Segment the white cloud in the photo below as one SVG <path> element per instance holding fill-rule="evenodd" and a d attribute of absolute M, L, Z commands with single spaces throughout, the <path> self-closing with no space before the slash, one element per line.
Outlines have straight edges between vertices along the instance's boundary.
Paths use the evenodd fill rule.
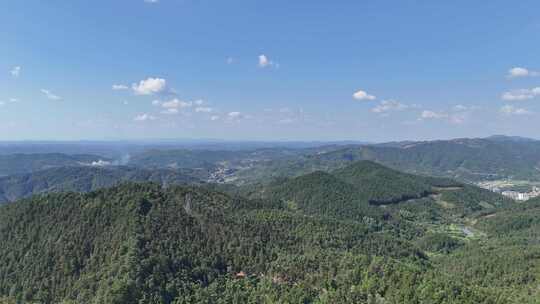
<path fill-rule="evenodd" d="M 523 108 L 519 108 L 515 107 L 512 105 L 505 105 L 500 108 L 500 112 L 503 114 L 508 115 L 528 115 L 533 113 Z"/>
<path fill-rule="evenodd" d="M 366 91 L 362 90 L 359 90 L 353 94 L 353 98 L 357 100 L 375 100 L 376 98 L 376 96 L 368 94 Z"/>
<path fill-rule="evenodd" d="M 205 113 L 209 113 L 213 111 L 213 109 L 209 107 L 203 106 L 204 102 L 203 100 L 188 101 L 184 101 L 177 98 L 175 98 L 167 101 L 153 100 L 151 105 L 163 107 L 161 108 L 165 109 L 160 113 L 165 114 L 177 114 L 182 111 L 194 108 L 193 110 L 198 113 L 204 112 Z"/>
<path fill-rule="evenodd" d="M 373 108 L 371 111 L 375 113 L 383 113 L 391 111 L 400 111 L 405 110 L 409 108 L 409 106 L 393 100 L 383 100 L 380 104 Z"/>
<path fill-rule="evenodd" d="M 145 113 L 137 115 L 134 119 L 136 121 L 149 121 L 156 120 L 156 117 L 146 113 Z"/>
<path fill-rule="evenodd" d="M 195 110 L 195 112 L 200 113 L 209 113 L 213 111 L 214 110 L 210 107 L 196 107 Z"/>
<path fill-rule="evenodd" d="M 215 121 L 220 119 L 221 118 L 217 115 L 214 115 L 210 117 L 210 120 Z"/>
<path fill-rule="evenodd" d="M 501 99 L 508 101 L 518 101 L 523 100 L 532 99 L 534 96 L 525 91 L 514 91 L 510 92 L 506 92 L 502 94 Z"/>
<path fill-rule="evenodd" d="M 17 103 L 19 100 L 16 98 L 9 98 L 6 103 L 6 101 L 0 101 L 0 106 L 3 106 L 7 104 L 8 103 Z"/>
<path fill-rule="evenodd" d="M 279 64 L 272 61 L 266 55 L 262 54 L 258 56 L 258 66 L 261 68 L 271 67 L 275 67 L 278 68 L 279 66 Z"/>
<path fill-rule="evenodd" d="M 172 115 L 180 113 L 178 112 L 180 111 L 176 108 L 168 108 L 160 112 L 163 114 L 170 114 Z"/>
<path fill-rule="evenodd" d="M 465 111 L 470 109 L 470 107 L 463 105 L 460 104 L 456 105 L 453 107 L 454 111 Z"/>
<path fill-rule="evenodd" d="M 540 96 L 540 87 L 535 87 L 537 88 L 529 89 L 521 89 L 505 92 L 501 95 L 501 99 L 508 101 L 519 101 L 531 99 L 537 97 L 535 96 Z"/>
<path fill-rule="evenodd" d="M 173 99 L 162 103 L 161 102 L 161 106 L 164 108 L 172 109 L 171 108 L 177 109 L 188 108 L 193 106 L 193 102 L 191 101 L 183 101 L 176 98 Z"/>
<path fill-rule="evenodd" d="M 259 67 L 261 67 L 263 68 L 271 64 L 271 63 L 267 57 L 266 55 L 262 54 L 263 55 L 259 55 Z"/>
<path fill-rule="evenodd" d="M 112 87 L 113 90 L 127 90 L 128 88 L 128 86 L 121 84 L 113 84 Z"/>
<path fill-rule="evenodd" d="M 124 105 L 128 105 L 130 103 L 126 100 L 124 100 L 123 103 Z"/>
<path fill-rule="evenodd" d="M 48 99 L 53 100 L 60 100 L 63 99 L 59 96 L 54 94 L 49 90 L 45 89 L 41 89 L 41 91 Z"/>
<path fill-rule="evenodd" d="M 244 118 L 246 118 L 246 116 L 240 112 L 236 111 L 232 111 L 227 114 L 227 119 L 231 121 L 238 121 Z"/>
<path fill-rule="evenodd" d="M 449 115 L 443 112 L 437 112 L 428 110 L 424 110 L 423 112 L 422 110 L 421 117 L 423 119 L 436 119 L 447 118 L 448 116 Z"/>
<path fill-rule="evenodd" d="M 10 72 L 11 75 L 16 78 L 20 76 L 21 71 L 21 67 L 20 66 L 16 66 L 12 68 Z"/>
<path fill-rule="evenodd" d="M 166 80 L 161 78 L 148 78 L 145 80 L 141 80 L 138 84 L 136 83 L 132 84 L 132 88 L 135 94 L 138 95 L 149 95 L 156 94 L 162 92 L 166 89 Z"/>
<path fill-rule="evenodd" d="M 508 72 L 507 78 L 529 77 L 540 76 L 540 72 L 535 71 L 531 71 L 526 68 L 520 67 L 512 67 Z"/>
<path fill-rule="evenodd" d="M 420 117 L 416 121 L 431 120 L 441 120 L 451 124 L 462 124 L 468 121 L 470 117 L 480 107 L 474 106 L 468 106 L 459 104 L 446 111 L 440 111 L 424 110 L 420 113 Z"/>

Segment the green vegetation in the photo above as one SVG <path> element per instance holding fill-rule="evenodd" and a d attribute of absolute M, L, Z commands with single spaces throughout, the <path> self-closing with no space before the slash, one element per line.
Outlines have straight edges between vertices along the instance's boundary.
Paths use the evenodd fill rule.
<path fill-rule="evenodd" d="M 359 148 L 353 148 L 331 152 L 325 155 L 317 156 L 328 161 L 359 160 L 363 159 L 376 161 L 387 166 L 412 173 L 451 177 L 467 181 L 507 178 L 540 179 L 540 171 L 536 169 L 540 162 L 540 142 L 532 141 L 523 142 L 483 139 L 458 139 L 456 140 L 409 143 L 398 147 L 378 146 L 367 146 Z"/>
<path fill-rule="evenodd" d="M 367 198 L 370 204 L 379 205 L 396 203 L 411 199 L 424 197 L 432 192 L 435 181 L 432 182 L 428 179 L 419 177 L 389 169 L 381 165 L 368 161 L 360 161 L 344 168 L 334 171 L 333 174 L 339 178 L 347 182 L 363 193 L 363 196 Z"/>
<path fill-rule="evenodd" d="M 63 167 L 44 170 L 26 174 L 16 175 L 0 178 L 0 203 L 11 201 L 37 194 L 53 192 L 73 191 L 78 192 L 87 192 L 101 188 L 110 187 L 122 182 L 143 182 L 147 181 L 159 183 L 165 186 L 173 184 L 191 184 L 200 182 L 197 178 L 192 176 L 197 174 L 189 170 L 168 170 L 164 169 L 148 170 L 125 167 L 105 167 L 76 166 L 72 167 Z"/>
<path fill-rule="evenodd" d="M 287 176 L 295 176 L 319 170 L 324 171 L 331 171 L 361 160 L 370 160 L 401 171 L 431 176 L 449 177 L 462 181 L 473 182 L 496 179 L 520 179 L 540 181 L 540 141 L 526 140 L 516 140 L 512 138 L 499 137 L 480 139 L 460 139 L 443 141 L 413 142 L 374 145 L 352 146 L 343 148 L 323 149 L 301 155 L 292 159 L 278 159 L 259 164 L 237 173 L 238 179 L 246 181 L 261 180 Z"/>
<path fill-rule="evenodd" d="M 243 153 L 237 153 L 233 151 L 187 150 L 150 150 L 133 156 L 130 160 L 130 165 L 132 165 L 147 168 L 162 168 L 166 167 L 171 168 L 212 168 L 220 162 L 223 162 L 232 159 L 236 159 L 241 157 Z"/>
<path fill-rule="evenodd" d="M 316 172 L 294 178 L 242 187 L 209 185 L 162 187 L 159 183 L 124 184 L 83 194 L 71 192 L 36 196 L 0 206 L 0 303 L 372 303 L 538 303 L 540 275 L 540 200 L 517 204 L 492 193 L 448 180 L 405 174 L 371 162 L 359 162 L 330 173 Z"/>
<path fill-rule="evenodd" d="M 497 136 L 483 139 L 462 139 L 419 142 L 405 142 L 374 145 L 350 145 L 344 146 L 334 145 L 306 148 L 265 148 L 249 150 L 173 149 L 154 149 L 143 151 L 136 149 L 127 165 L 140 168 L 151 169 L 163 168 L 174 169 L 196 169 L 200 178 L 214 182 L 230 182 L 239 185 L 261 182 L 268 182 L 275 178 L 294 177 L 318 171 L 329 172 L 362 160 L 373 161 L 394 169 L 414 174 L 452 178 L 465 182 L 475 182 L 502 179 L 540 181 L 540 141 L 528 140 Z M 76 165 L 100 160 L 95 156 L 83 155 L 73 156 L 58 154 L 17 154 L 0 156 L 0 175 L 7 175 L 31 172 L 52 167 Z"/>
<path fill-rule="evenodd" d="M 399 172 L 369 161 L 360 161 L 344 168 L 336 170 L 330 173 L 319 171 L 294 178 L 279 180 L 269 185 L 247 187 L 251 191 L 250 196 L 281 200 L 289 203 L 306 212 L 336 216 L 340 218 L 353 218 L 357 219 L 374 212 L 382 213 L 380 209 L 369 206 L 396 204 L 409 200 L 423 198 L 431 194 L 438 192 L 437 187 L 444 189 L 448 187 L 463 187 L 459 183 L 445 180 L 416 176 Z"/>
<path fill-rule="evenodd" d="M 0 155 L 0 176 L 2 176 L 25 173 L 57 167 L 72 166 L 80 166 L 84 164 L 90 164 L 93 162 L 104 161 L 108 161 L 108 159 L 93 155 L 71 155 L 56 153 L 46 153 L 42 154 L 14 154 Z"/>

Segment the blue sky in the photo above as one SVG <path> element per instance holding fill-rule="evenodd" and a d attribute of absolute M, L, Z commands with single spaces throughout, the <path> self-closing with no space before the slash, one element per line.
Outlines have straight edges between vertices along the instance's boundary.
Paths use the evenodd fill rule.
<path fill-rule="evenodd" d="M 540 22 L 538 1 L 286 1 L 133 0 L 97 1 L 29 1 L 2 1 L 0 8 L 0 140 L 34 140 L 208 138 L 239 140 L 358 140 L 379 141 L 483 136 L 502 134 L 538 137 L 540 106 Z"/>

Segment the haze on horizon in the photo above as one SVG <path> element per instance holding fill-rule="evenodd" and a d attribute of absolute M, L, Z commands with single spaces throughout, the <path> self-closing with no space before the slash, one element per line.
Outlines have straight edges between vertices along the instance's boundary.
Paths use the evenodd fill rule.
<path fill-rule="evenodd" d="M 134 140 L 189 139 L 330 141 L 349 140 L 380 142 L 399 140 L 442 139 L 465 137 L 485 137 L 495 134 L 516 135 L 535 138 L 540 125 L 540 63 L 537 55 L 540 51 L 538 10 L 540 3 L 528 0 L 515 3 L 500 0 L 480 3 L 467 1 L 440 2 L 342 1 L 340 5 L 327 1 L 274 1 L 262 5 L 254 1 L 163 0 L 81 1 L 48 2 L 31 0 L 0 3 L 0 18 L 5 22 L 0 37 L 0 141 L 37 140 Z"/>

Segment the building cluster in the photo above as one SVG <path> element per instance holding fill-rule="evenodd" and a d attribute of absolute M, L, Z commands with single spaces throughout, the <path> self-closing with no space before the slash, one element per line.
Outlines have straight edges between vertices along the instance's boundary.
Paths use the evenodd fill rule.
<path fill-rule="evenodd" d="M 499 192 L 503 195 L 518 201 L 526 201 L 533 198 L 540 196 L 540 190 L 538 187 L 534 187 L 532 191 L 528 192 L 509 191 L 505 191 Z"/>
<path fill-rule="evenodd" d="M 232 168 L 222 167 L 218 167 L 215 171 L 210 173 L 210 175 L 208 179 L 209 182 L 220 183 L 224 183 L 230 181 L 234 179 L 234 174 L 237 170 Z"/>

